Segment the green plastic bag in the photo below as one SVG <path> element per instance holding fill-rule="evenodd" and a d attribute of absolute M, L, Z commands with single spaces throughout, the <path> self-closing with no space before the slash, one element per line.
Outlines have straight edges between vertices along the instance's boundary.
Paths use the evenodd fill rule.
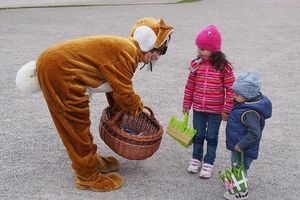
<path fill-rule="evenodd" d="M 172 116 L 168 124 L 166 132 L 169 135 L 178 142 L 178 143 L 186 148 L 187 148 L 192 144 L 192 140 L 195 134 L 196 134 L 196 130 L 189 126 L 188 125 L 188 113 L 185 113 L 182 121 L 178 119 L 174 116 Z"/>
<path fill-rule="evenodd" d="M 224 185 L 227 191 L 231 194 L 234 194 L 243 191 L 248 188 L 248 179 L 247 181 L 244 165 L 244 155 L 243 151 L 241 151 L 241 155 L 240 166 L 234 166 L 230 169 L 226 169 L 222 172 L 223 171 L 219 171 L 219 177 L 221 181 Z M 234 163 L 236 163 L 238 152 L 235 151 L 234 158 Z"/>

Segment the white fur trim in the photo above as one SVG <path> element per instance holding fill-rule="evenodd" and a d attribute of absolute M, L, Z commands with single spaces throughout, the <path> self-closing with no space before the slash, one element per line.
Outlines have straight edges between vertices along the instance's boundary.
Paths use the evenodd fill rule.
<path fill-rule="evenodd" d="M 143 52 L 147 52 L 153 49 L 154 47 L 155 42 L 157 38 L 156 34 L 155 33 L 150 27 L 146 26 L 138 26 L 135 31 L 133 36 L 134 38 L 138 43 L 140 48 Z"/>
<path fill-rule="evenodd" d="M 90 93 L 102 93 L 111 92 L 113 91 L 110 85 L 108 85 L 110 84 L 106 82 L 104 83 L 98 87 L 97 88 L 87 87 L 87 91 Z"/>
<path fill-rule="evenodd" d="M 16 84 L 17 88 L 23 93 L 28 94 L 38 93 L 37 92 L 41 91 L 36 74 L 36 62 L 34 61 L 30 61 L 21 67 L 18 71 L 16 77 Z"/>

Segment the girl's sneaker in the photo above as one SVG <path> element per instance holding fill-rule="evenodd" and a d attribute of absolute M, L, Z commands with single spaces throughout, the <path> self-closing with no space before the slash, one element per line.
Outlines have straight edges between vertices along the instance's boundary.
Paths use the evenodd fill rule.
<path fill-rule="evenodd" d="M 213 165 L 206 163 L 205 162 L 202 166 L 199 176 L 200 178 L 207 179 L 211 178 L 213 171 Z"/>
<path fill-rule="evenodd" d="M 193 158 L 190 160 L 190 164 L 187 170 L 189 173 L 193 173 L 194 174 L 198 173 L 201 165 L 201 162 L 198 160 Z"/>
<path fill-rule="evenodd" d="M 224 198 L 228 200 L 237 200 L 235 199 L 240 200 L 244 200 L 248 199 L 249 195 L 248 194 L 248 190 L 244 192 L 240 192 L 235 194 L 230 194 L 228 191 L 224 193 Z"/>

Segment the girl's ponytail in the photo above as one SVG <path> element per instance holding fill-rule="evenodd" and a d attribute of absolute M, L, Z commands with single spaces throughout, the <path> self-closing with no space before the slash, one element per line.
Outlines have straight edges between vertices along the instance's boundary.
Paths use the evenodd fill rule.
<path fill-rule="evenodd" d="M 219 51 L 220 52 L 216 52 L 212 53 L 211 58 L 213 67 L 214 66 L 217 71 L 222 70 L 223 70 L 227 67 L 232 68 L 232 67 L 231 63 L 227 60 L 225 54 L 223 52 Z"/>

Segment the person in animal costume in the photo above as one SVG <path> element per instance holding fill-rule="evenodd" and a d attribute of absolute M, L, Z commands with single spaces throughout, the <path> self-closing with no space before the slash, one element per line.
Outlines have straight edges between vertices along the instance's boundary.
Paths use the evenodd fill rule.
<path fill-rule="evenodd" d="M 16 83 L 18 88 L 25 93 L 32 93 L 41 90 L 45 99 L 59 135 L 72 162 L 72 167 L 76 176 L 76 186 L 80 189 L 87 189 L 100 192 L 111 191 L 120 188 L 124 182 L 123 178 L 116 172 L 120 167 L 118 160 L 111 156 L 105 157 L 97 153 L 97 146 L 93 142 L 93 137 L 90 131 L 90 126 L 89 93 L 97 92 L 101 92 L 105 93 L 109 104 L 112 108 L 112 113 L 115 114 L 122 110 L 133 116 L 139 115 L 143 109 L 143 104 L 140 97 L 134 91 L 132 82 L 132 78 L 139 62 L 149 66 L 152 71 L 153 61 L 159 60 L 160 56 L 165 54 L 169 43 L 173 28 L 165 23 L 162 19 L 158 20 L 151 18 L 144 18 L 137 21 L 131 31 L 129 38 L 107 35 L 103 35 L 89 36 L 66 41 L 55 45 L 47 49 L 38 57 L 37 62 L 33 61 L 26 64 L 17 72 Z"/>

